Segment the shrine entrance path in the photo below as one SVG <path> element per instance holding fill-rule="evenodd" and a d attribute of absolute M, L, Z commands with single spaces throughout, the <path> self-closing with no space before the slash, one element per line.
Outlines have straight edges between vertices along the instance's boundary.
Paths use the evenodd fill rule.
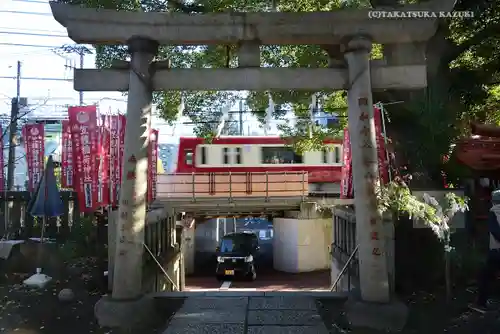
<path fill-rule="evenodd" d="M 222 296 L 212 297 L 193 296 L 186 299 L 183 305 L 173 317 L 163 334 L 211 334 L 215 333 L 222 334 L 258 334 L 262 333 L 269 334 L 293 334 L 297 333 L 306 334 L 327 334 L 328 332 L 319 313 L 315 299 L 311 297 L 290 295 L 285 296 L 259 297 L 226 297 Z"/>

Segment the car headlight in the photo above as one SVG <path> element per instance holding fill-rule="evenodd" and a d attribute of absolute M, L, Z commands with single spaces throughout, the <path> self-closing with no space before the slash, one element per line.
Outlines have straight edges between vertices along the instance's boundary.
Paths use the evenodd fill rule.
<path fill-rule="evenodd" d="M 219 256 L 217 258 L 217 262 L 219 263 L 223 263 L 224 262 L 224 258 Z"/>
<path fill-rule="evenodd" d="M 246 257 L 245 258 L 245 262 L 252 262 L 253 261 L 253 257 L 254 256 L 250 255 Z"/>

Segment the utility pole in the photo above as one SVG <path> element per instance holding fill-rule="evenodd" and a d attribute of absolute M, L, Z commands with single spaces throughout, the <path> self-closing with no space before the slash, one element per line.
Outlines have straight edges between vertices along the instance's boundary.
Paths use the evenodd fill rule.
<path fill-rule="evenodd" d="M 241 98 L 239 101 L 239 135 L 242 136 L 243 136 L 243 101 Z"/>
<path fill-rule="evenodd" d="M 16 97 L 11 100 L 11 113 L 9 129 L 9 148 L 8 153 L 7 176 L 7 181 L 6 192 L 14 190 L 15 158 L 16 160 L 15 153 L 17 143 L 16 140 L 18 118 L 20 106 L 21 71 L 21 62 L 17 61 L 17 66 L 16 83 L 17 87 L 16 93 Z M 5 233 L 10 234 L 11 230 L 10 214 L 14 203 L 6 200 L 8 196 L 5 196 Z"/>
<path fill-rule="evenodd" d="M 85 52 L 84 54 L 83 50 L 79 50 L 80 64 L 80 69 L 83 69 L 84 67 L 84 58 Z M 79 91 L 79 104 L 82 105 L 83 105 L 84 98 L 83 91 Z"/>
<path fill-rule="evenodd" d="M 88 54 L 92 54 L 92 51 L 88 48 L 84 46 L 80 45 L 65 45 L 60 48 L 54 51 L 58 54 L 62 56 L 62 54 L 75 54 L 75 53 L 79 55 L 79 62 L 80 60 L 79 68 L 82 69 L 84 68 L 84 63 L 85 55 Z M 84 105 L 84 96 L 83 91 L 79 91 L 79 101 L 80 105 Z"/>
<path fill-rule="evenodd" d="M 17 63 L 17 71 L 16 80 L 17 88 L 16 97 L 12 99 L 11 108 L 11 114 L 9 130 L 9 150 L 8 155 L 7 186 L 7 190 L 9 191 L 13 190 L 14 181 L 15 165 L 15 157 L 16 139 L 18 118 L 20 106 L 20 96 L 21 74 L 21 63 L 19 60 Z"/>

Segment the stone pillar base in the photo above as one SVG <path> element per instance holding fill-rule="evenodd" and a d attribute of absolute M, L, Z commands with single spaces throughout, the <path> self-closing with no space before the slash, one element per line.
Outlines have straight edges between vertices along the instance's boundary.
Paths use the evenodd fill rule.
<path fill-rule="evenodd" d="M 112 299 L 111 296 L 103 296 L 96 304 L 94 308 L 94 313 L 99 325 L 102 327 L 117 328 L 125 330 L 140 329 L 147 327 L 155 323 L 158 318 L 155 309 L 154 299 L 151 297 L 145 296 L 139 299 L 133 300 L 120 300 Z"/>
<path fill-rule="evenodd" d="M 363 327 L 383 331 L 394 332 L 402 330 L 406 324 L 409 311 L 407 306 L 400 301 L 394 300 L 389 303 L 370 303 L 361 301 L 358 296 L 353 296 L 351 295 L 344 305 L 345 315 L 352 327 Z"/>

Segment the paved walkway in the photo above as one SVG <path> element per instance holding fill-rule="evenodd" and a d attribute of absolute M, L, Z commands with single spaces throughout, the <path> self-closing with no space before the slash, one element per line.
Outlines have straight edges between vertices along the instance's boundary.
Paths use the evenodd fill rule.
<path fill-rule="evenodd" d="M 183 306 L 174 316 L 164 334 L 258 334 L 262 333 L 267 334 L 327 334 L 328 332 L 319 314 L 315 301 L 312 297 L 298 296 L 246 297 L 202 297 L 194 296 L 187 298 Z"/>

